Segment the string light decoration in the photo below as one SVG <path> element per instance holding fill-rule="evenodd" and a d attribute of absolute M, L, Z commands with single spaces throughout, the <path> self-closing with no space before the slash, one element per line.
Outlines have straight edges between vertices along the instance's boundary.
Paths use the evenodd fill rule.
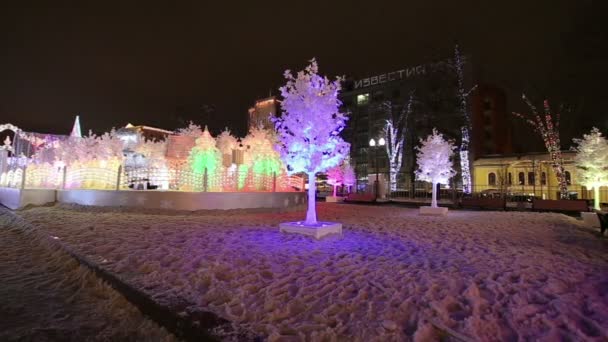
<path fill-rule="evenodd" d="M 401 168 L 407 127 L 408 118 L 412 112 L 414 96 L 411 92 L 407 104 L 399 114 L 397 118 L 393 118 L 393 105 L 391 101 L 385 101 L 383 104 L 384 109 L 388 114 L 389 119 L 386 122 L 383 132 L 386 137 L 387 142 L 385 145 L 389 163 L 389 175 L 390 191 L 397 191 L 397 174 Z"/>
<path fill-rule="evenodd" d="M 560 116 L 560 112 L 552 113 L 548 100 L 543 100 L 543 114 L 539 113 L 536 108 L 527 97 L 524 93 L 521 97 L 531 110 L 532 114 L 524 114 L 513 112 L 515 116 L 523 120 L 531 126 L 539 133 L 550 155 L 553 169 L 559 184 L 560 199 L 568 199 L 568 191 L 563 162 L 559 132 Z"/>
<path fill-rule="evenodd" d="M 459 150 L 460 161 L 462 181 L 463 193 L 468 194 L 472 193 L 472 180 L 470 166 L 470 157 L 469 153 L 470 137 L 470 133 L 472 130 L 471 117 L 468 108 L 468 98 L 473 91 L 478 87 L 475 84 L 469 91 L 465 90 L 464 79 L 464 69 L 466 61 L 461 54 L 458 44 L 456 45 L 454 51 L 454 66 L 457 78 L 457 96 L 459 101 L 461 114 L 463 115 L 465 122 L 464 126 L 461 127 L 461 142 Z"/>

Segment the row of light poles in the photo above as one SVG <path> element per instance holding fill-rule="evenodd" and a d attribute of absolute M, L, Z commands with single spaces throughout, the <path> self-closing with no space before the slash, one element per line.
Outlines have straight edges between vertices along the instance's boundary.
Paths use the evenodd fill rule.
<path fill-rule="evenodd" d="M 369 144 L 370 147 L 374 148 L 375 152 L 375 169 L 376 173 L 375 188 L 375 197 L 376 201 L 378 199 L 379 189 L 379 180 L 378 159 L 378 149 L 385 145 L 385 139 L 381 137 L 382 138 L 379 138 L 377 144 L 375 139 L 370 139 Z"/>

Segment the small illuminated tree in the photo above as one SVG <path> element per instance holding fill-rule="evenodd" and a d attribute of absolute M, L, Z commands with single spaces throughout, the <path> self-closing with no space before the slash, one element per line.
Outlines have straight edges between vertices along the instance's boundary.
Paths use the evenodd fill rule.
<path fill-rule="evenodd" d="M 442 135 L 433 128 L 433 133 L 424 140 L 420 139 L 421 145 L 416 147 L 418 151 L 417 156 L 418 170 L 415 172 L 417 180 L 432 182 L 432 198 L 431 207 L 437 208 L 436 192 L 437 190 L 437 184 L 447 183 L 451 177 L 455 175 L 452 162 L 450 158 L 453 154 L 455 147 L 451 142 L 445 140 Z"/>
<path fill-rule="evenodd" d="M 221 134 L 216 137 L 216 146 L 219 150 L 222 155 L 222 164 L 226 167 L 230 167 L 232 163 L 232 151 L 238 147 L 238 142 L 236 138 L 232 136 L 230 131 L 226 128 Z"/>
<path fill-rule="evenodd" d="M 203 174 L 207 177 L 214 174 L 221 162 L 221 156 L 220 152 L 216 146 L 216 141 L 211 135 L 206 126 L 200 137 L 196 139 L 196 143 L 191 151 L 188 159 L 193 172 L 199 175 Z"/>
<path fill-rule="evenodd" d="M 593 128 L 589 134 L 585 134 L 582 139 L 573 139 L 577 146 L 572 148 L 577 152 L 574 161 L 577 168 L 577 176 L 580 183 L 589 188 L 593 188 L 594 192 L 594 209 L 600 210 L 600 193 L 599 191 L 601 186 L 608 186 L 608 141 L 597 128 Z"/>
<path fill-rule="evenodd" d="M 539 113 L 536 108 L 523 93 L 522 98 L 530 108 L 533 114 L 525 115 L 513 112 L 514 115 L 524 120 L 538 132 L 543 140 L 551 158 L 553 170 L 559 183 L 560 199 L 568 199 L 567 183 L 564 170 L 559 131 L 560 116 L 559 112 L 553 115 L 547 99 L 543 103 L 543 114 Z"/>
<path fill-rule="evenodd" d="M 354 186 L 356 183 L 356 176 L 354 170 L 350 164 L 346 164 L 345 168 L 344 169 L 344 177 L 343 181 L 345 186 L 349 188 L 349 193 L 350 191 L 350 187 Z"/>
<path fill-rule="evenodd" d="M 242 142 L 248 149 L 246 153 L 251 154 L 251 162 L 252 172 L 256 175 L 272 176 L 274 174 L 280 174 L 282 167 L 281 157 L 278 151 L 274 148 L 276 139 L 273 133 L 263 128 L 258 128 L 252 127 L 248 135 L 244 138 Z"/>
<path fill-rule="evenodd" d="M 345 166 L 341 165 L 329 169 L 327 172 L 327 180 L 328 184 L 332 185 L 333 189 L 333 194 L 332 196 L 336 197 L 336 190 L 338 186 L 344 183 L 344 167 Z"/>
<path fill-rule="evenodd" d="M 342 140 L 339 134 L 344 129 L 347 118 L 345 114 L 338 111 L 341 103 L 338 97 L 341 80 L 338 76 L 334 82 L 325 77 L 318 75 L 318 66 L 314 58 L 309 66 L 295 76 L 287 69 L 284 74 L 287 81 L 286 85 L 280 88 L 283 99 L 282 105 L 283 111 L 281 118 L 271 118 L 275 125 L 279 139 L 277 147 L 283 161 L 287 167 L 288 173 L 305 172 L 308 176 L 308 206 L 305 225 L 317 225 L 315 201 L 316 194 L 315 181 L 315 175 L 332 167 L 339 165 L 348 154 L 350 145 Z"/>

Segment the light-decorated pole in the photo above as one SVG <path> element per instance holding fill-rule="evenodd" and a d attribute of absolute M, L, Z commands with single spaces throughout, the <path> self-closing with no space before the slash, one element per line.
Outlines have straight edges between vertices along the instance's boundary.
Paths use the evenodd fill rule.
<path fill-rule="evenodd" d="M 369 146 L 375 149 L 375 171 L 376 175 L 375 186 L 375 197 L 376 201 L 378 199 L 379 189 L 379 179 L 378 158 L 378 149 L 383 146 L 384 146 L 386 142 L 384 138 L 379 138 L 378 142 L 378 146 L 376 148 L 376 142 L 372 137 L 369 142 Z"/>

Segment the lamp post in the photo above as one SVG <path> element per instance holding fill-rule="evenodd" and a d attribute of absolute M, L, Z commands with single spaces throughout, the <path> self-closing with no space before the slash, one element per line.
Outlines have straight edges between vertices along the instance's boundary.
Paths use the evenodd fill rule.
<path fill-rule="evenodd" d="M 385 139 L 383 138 L 379 138 L 378 142 L 378 146 L 376 148 L 376 142 L 372 137 L 369 142 L 369 146 L 374 148 L 375 152 L 375 169 L 376 173 L 375 190 L 375 196 L 376 200 L 378 199 L 379 187 L 379 181 L 378 160 L 378 148 L 385 145 Z"/>

